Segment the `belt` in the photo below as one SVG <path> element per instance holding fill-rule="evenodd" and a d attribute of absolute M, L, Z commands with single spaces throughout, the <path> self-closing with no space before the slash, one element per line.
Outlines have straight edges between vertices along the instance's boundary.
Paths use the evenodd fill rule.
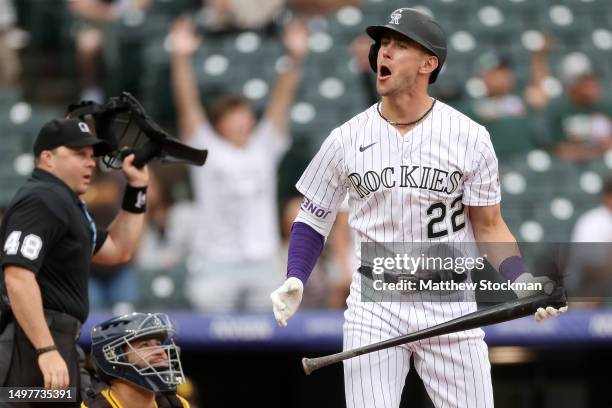
<path fill-rule="evenodd" d="M 75 341 L 79 339 L 81 332 L 82 325 L 79 320 L 65 313 L 47 309 L 44 310 L 45 319 L 48 325 L 49 329 L 55 332 L 63 333 L 71 335 Z"/>
<path fill-rule="evenodd" d="M 381 274 L 375 274 L 370 266 L 359 266 L 358 271 L 365 277 L 374 280 L 383 279 L 385 283 L 398 283 L 411 281 L 416 283 L 421 282 L 429 282 L 436 283 L 453 281 L 454 282 L 461 282 L 465 281 L 467 277 L 467 273 L 461 273 L 461 274 L 446 270 L 438 271 L 420 271 L 414 274 L 410 273 L 393 273 L 385 272 Z"/>

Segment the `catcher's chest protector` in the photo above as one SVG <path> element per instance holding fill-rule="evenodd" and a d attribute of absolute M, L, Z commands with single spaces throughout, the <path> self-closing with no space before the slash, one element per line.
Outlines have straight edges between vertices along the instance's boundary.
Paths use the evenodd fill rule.
<path fill-rule="evenodd" d="M 156 396 L 156 402 L 158 408 L 184 408 L 184 407 L 180 399 L 174 394 L 162 394 Z M 93 391 L 90 395 L 88 391 L 88 397 L 85 402 L 85 403 L 88 408 L 113 408 L 109 401 L 100 393 L 93 393 Z"/>

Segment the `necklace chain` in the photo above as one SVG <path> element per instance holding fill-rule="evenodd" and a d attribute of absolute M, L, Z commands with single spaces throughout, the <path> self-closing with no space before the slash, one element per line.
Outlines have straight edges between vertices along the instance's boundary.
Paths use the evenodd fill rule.
<path fill-rule="evenodd" d="M 381 104 L 380 101 L 377 105 L 377 110 L 380 117 L 393 126 L 407 126 L 415 124 L 419 122 L 425 118 L 432 110 L 436 102 L 436 99 L 433 99 L 433 102 L 430 107 L 422 116 L 415 120 L 410 122 L 404 123 L 396 122 L 389 119 L 385 117 L 382 113 L 380 108 Z"/>

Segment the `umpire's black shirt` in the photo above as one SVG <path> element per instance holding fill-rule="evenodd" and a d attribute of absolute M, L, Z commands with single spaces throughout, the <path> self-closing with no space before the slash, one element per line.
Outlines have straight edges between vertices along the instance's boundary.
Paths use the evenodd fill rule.
<path fill-rule="evenodd" d="M 41 292 L 44 308 L 66 313 L 84 322 L 89 312 L 88 295 L 88 286 L 89 272 L 92 255 L 101 247 L 107 236 L 107 232 L 96 228 L 94 223 L 88 218 L 78 197 L 63 181 L 46 171 L 36 168 L 31 177 L 18 191 L 7 209 L 0 228 L 0 238 L 3 250 L 0 256 L 1 281 L 4 285 L 4 269 L 6 265 L 18 265 L 35 273 Z"/>

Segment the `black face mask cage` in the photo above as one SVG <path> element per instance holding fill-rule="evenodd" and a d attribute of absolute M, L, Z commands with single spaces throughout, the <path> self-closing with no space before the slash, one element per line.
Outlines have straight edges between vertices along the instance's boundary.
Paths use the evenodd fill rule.
<path fill-rule="evenodd" d="M 195 149 L 185 145 L 171 136 L 149 117 L 142 106 L 131 94 L 124 92 L 118 97 L 111 97 L 104 105 L 86 101 L 69 107 L 68 117 L 78 117 L 92 125 L 97 137 L 106 141 L 112 146 L 111 152 L 102 157 L 102 161 L 108 168 L 121 169 L 124 158 L 133 153 L 135 154 L 134 166 L 141 167 L 156 158 L 164 163 L 182 163 L 201 166 L 206 162 L 207 150 Z"/>
<path fill-rule="evenodd" d="M 134 113 L 127 111 L 116 115 L 112 124 L 112 132 L 116 139 L 116 149 L 101 158 L 102 162 L 108 167 L 114 169 L 121 169 L 124 158 L 132 153 L 137 155 L 135 164 L 140 167 L 153 158 L 148 152 L 158 153 L 162 146 L 158 146 L 148 138 L 145 132 L 134 118 Z"/>

